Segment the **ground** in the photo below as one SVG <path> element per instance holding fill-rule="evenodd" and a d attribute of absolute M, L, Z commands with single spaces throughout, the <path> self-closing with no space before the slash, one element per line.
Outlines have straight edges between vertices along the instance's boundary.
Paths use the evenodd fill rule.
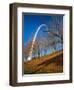
<path fill-rule="evenodd" d="M 62 73 L 63 71 L 63 51 L 58 51 L 60 52 L 55 52 L 49 55 L 44 56 L 39 58 L 34 58 L 33 60 L 25 62 L 24 65 L 24 74 L 34 74 L 47 73 Z"/>

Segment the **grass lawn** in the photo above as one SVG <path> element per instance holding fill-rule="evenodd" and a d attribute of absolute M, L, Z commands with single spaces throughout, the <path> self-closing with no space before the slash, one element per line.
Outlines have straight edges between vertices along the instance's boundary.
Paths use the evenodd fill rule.
<path fill-rule="evenodd" d="M 24 74 L 37 74 L 41 73 L 39 74 L 44 73 L 59 73 L 63 72 L 63 51 L 58 51 L 60 52 L 56 52 L 52 54 L 40 57 L 41 58 L 35 58 L 30 61 L 24 62 Z"/>

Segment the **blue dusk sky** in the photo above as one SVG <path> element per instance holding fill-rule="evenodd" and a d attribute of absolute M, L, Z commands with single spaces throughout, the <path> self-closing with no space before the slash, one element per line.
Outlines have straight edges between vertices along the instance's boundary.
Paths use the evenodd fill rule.
<path fill-rule="evenodd" d="M 33 38 L 33 33 L 34 35 L 36 31 L 39 26 L 39 25 L 44 24 L 48 25 L 51 24 L 53 18 L 57 17 L 60 21 L 61 23 L 62 21 L 61 25 L 62 23 L 63 25 L 63 15 L 54 15 L 56 16 L 52 15 L 39 15 L 33 14 L 35 15 L 31 14 L 24 14 L 24 26 L 23 24 L 24 30 L 23 29 L 24 33 L 23 31 L 24 35 L 24 46 L 28 44 L 27 43 Z"/>

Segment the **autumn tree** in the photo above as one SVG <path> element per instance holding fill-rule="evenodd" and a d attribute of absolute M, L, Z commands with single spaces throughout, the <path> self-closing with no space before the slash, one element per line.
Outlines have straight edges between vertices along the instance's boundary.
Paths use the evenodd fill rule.
<path fill-rule="evenodd" d="M 48 33 L 48 41 L 50 45 L 54 50 L 55 51 L 56 50 L 56 46 L 57 44 L 61 44 L 62 47 L 63 41 L 63 23 L 62 18 L 60 18 L 58 19 L 59 16 L 55 17 L 57 16 L 54 16 L 51 21 L 52 22 L 47 25 L 48 26 L 48 30 L 45 30 L 43 31 Z"/>

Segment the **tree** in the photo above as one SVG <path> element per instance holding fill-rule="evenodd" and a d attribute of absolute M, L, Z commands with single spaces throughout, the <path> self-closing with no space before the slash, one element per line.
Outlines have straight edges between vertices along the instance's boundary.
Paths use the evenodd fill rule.
<path fill-rule="evenodd" d="M 24 46 L 24 58 L 26 62 L 29 55 L 30 50 L 31 48 L 32 42 L 30 40 L 29 44 L 28 42 L 26 46 Z"/>
<path fill-rule="evenodd" d="M 62 46 L 63 42 L 63 25 L 62 18 L 58 18 L 58 16 L 54 16 L 52 19 L 51 23 L 48 24 L 48 30 L 45 30 L 43 31 L 48 33 L 48 41 L 50 45 L 50 46 L 54 48 L 54 52 L 56 49 L 56 45 L 60 43 Z"/>
<path fill-rule="evenodd" d="M 46 37 L 40 37 L 42 38 L 37 38 L 34 45 L 33 49 L 33 53 L 38 55 L 36 56 L 39 57 L 43 56 L 47 54 L 47 51 L 50 46 L 50 43 L 49 45 L 48 41 Z"/>

